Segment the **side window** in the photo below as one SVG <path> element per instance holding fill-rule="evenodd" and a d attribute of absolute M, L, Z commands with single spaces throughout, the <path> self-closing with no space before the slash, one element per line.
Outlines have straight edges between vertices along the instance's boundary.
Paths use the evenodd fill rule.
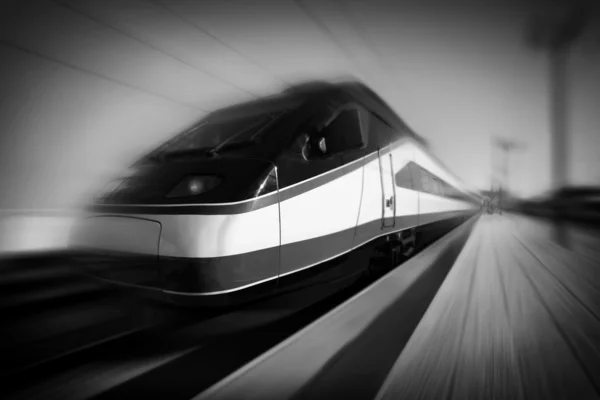
<path fill-rule="evenodd" d="M 434 177 L 435 187 L 435 193 L 440 196 L 444 196 L 444 193 L 442 181 L 437 177 Z"/>
<path fill-rule="evenodd" d="M 432 185 L 433 183 L 430 178 L 429 172 L 424 169 L 421 168 L 421 173 L 422 191 L 425 192 L 432 193 L 433 190 Z"/>
<path fill-rule="evenodd" d="M 412 162 L 409 163 L 409 168 L 412 176 L 413 188 L 418 191 L 423 191 L 423 189 L 421 177 L 421 173 L 420 169 L 417 165 Z"/>
<path fill-rule="evenodd" d="M 450 184 L 446 184 L 446 196 L 451 198 L 455 198 L 456 196 L 456 189 L 452 186 Z"/>
<path fill-rule="evenodd" d="M 444 181 L 443 184 L 444 196 L 447 197 L 451 197 L 452 195 L 452 188 L 449 184 Z"/>
<path fill-rule="evenodd" d="M 436 176 L 430 175 L 431 176 L 432 190 L 432 194 L 439 195 L 440 193 L 439 182 Z"/>
<path fill-rule="evenodd" d="M 454 197 L 459 200 L 462 200 L 462 192 L 459 190 L 455 188 L 454 191 Z"/>
<path fill-rule="evenodd" d="M 405 165 L 401 170 L 396 173 L 395 178 L 396 185 L 403 188 L 409 189 L 413 189 L 413 185 L 410 166 L 410 162 L 409 164 Z"/>
<path fill-rule="evenodd" d="M 455 187 L 451 186 L 450 187 L 450 197 L 457 198 L 458 198 L 459 193 L 457 189 Z"/>

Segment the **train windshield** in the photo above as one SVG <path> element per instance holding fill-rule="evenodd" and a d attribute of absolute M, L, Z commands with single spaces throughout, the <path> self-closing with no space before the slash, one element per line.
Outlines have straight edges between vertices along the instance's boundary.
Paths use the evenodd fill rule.
<path fill-rule="evenodd" d="M 156 159 L 194 153 L 204 153 L 212 155 L 216 155 L 241 149 L 246 149 L 260 143 L 268 130 L 276 120 L 289 111 L 298 103 L 294 102 L 282 102 L 276 106 L 263 105 L 259 108 L 241 107 L 223 111 L 210 116 L 190 129 L 162 145 L 151 153 L 147 158 Z"/>

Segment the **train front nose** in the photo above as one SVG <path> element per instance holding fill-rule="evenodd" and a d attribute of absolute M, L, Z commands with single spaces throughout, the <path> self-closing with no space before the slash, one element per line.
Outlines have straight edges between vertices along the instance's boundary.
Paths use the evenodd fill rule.
<path fill-rule="evenodd" d="M 160 288 L 158 265 L 159 244 L 161 233 L 161 224 L 156 221 L 140 218 L 121 216 L 98 216 L 82 219 L 73 229 L 70 240 L 70 247 L 75 253 L 78 264 L 86 273 L 95 277 L 122 284 L 154 288 Z"/>
<path fill-rule="evenodd" d="M 268 248 L 275 248 L 274 252 L 278 255 L 279 237 L 279 219 L 276 175 L 273 163 L 267 159 L 233 157 L 192 160 L 185 158 L 147 165 L 143 168 L 135 169 L 114 189 L 101 195 L 99 200 L 88 208 L 90 217 L 80 221 L 72 233 L 71 247 L 76 255 L 77 267 L 95 277 L 117 284 L 138 287 L 142 293 L 147 289 L 163 297 L 176 292 L 187 297 L 224 292 L 276 276 L 278 269 L 278 257 L 270 257 L 266 266 L 263 259 L 249 261 L 245 254 Z M 266 234 L 256 235 L 256 226 L 261 226 Z"/>

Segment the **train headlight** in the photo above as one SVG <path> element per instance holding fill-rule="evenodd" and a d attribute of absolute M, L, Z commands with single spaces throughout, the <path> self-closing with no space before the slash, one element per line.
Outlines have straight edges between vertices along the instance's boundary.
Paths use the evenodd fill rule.
<path fill-rule="evenodd" d="M 216 187 L 222 180 L 216 176 L 189 176 L 180 181 L 169 193 L 167 196 L 169 198 L 186 197 L 198 195 L 209 191 Z"/>

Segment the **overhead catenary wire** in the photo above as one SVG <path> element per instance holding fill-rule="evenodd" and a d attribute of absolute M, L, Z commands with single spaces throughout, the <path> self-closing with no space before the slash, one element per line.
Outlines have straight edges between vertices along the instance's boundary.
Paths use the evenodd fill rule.
<path fill-rule="evenodd" d="M 377 47 L 370 38 L 368 34 L 361 24 L 360 19 L 356 17 L 355 13 L 347 3 L 341 0 L 333 0 L 338 6 L 343 16 L 353 28 L 358 37 L 362 40 L 364 46 L 370 53 L 374 55 L 375 63 L 382 72 L 389 76 L 389 71 L 382 59 L 381 54 L 377 51 Z"/>
<path fill-rule="evenodd" d="M 305 0 L 292 0 L 296 5 L 304 11 L 306 15 L 310 18 L 338 49 L 342 51 L 347 60 L 355 67 L 363 72 L 363 74 L 370 76 L 374 81 L 379 82 L 382 74 L 390 78 L 390 70 L 384 66 L 387 63 L 382 62 L 382 58 L 376 47 L 359 21 L 355 14 L 347 4 L 340 0 L 331 0 L 336 6 L 342 16 L 351 27 L 354 32 L 363 42 L 361 47 L 373 55 L 374 63 L 377 67 L 379 73 L 373 73 L 364 69 L 352 54 L 352 51 L 346 46 L 341 44 L 334 33 L 317 17 L 315 12 L 311 11 L 305 3 Z M 388 90 L 386 83 L 380 86 L 386 91 Z M 388 83 L 392 79 L 387 79 Z"/>
<path fill-rule="evenodd" d="M 347 48 L 347 47 L 341 44 L 329 27 L 318 18 L 312 10 L 304 4 L 304 0 L 291 0 L 294 5 L 304 13 L 329 40 L 337 49 L 341 51 L 345 58 L 349 61 L 352 66 L 358 70 L 366 76 L 372 75 L 357 63 L 355 58 Z"/>
<path fill-rule="evenodd" d="M 76 70 L 83 73 L 95 76 L 104 80 L 110 81 L 119 85 L 127 87 L 136 91 L 144 93 L 170 102 L 188 108 L 204 112 L 209 112 L 206 109 L 174 99 L 157 92 L 147 90 L 120 80 L 115 79 L 97 72 L 86 69 L 78 66 L 33 50 L 19 44 L 10 42 L 0 37 L 0 45 L 38 57 L 46 60 L 46 61 L 64 66 L 70 69 Z"/>
<path fill-rule="evenodd" d="M 257 95 L 217 75 L 192 64 L 181 58 L 169 53 L 164 50 L 159 48 L 128 33 L 123 30 L 105 22 L 83 11 L 76 8 L 69 4 L 64 0 L 51 0 L 56 4 L 93 21 L 133 40 L 139 43 L 178 61 L 179 62 L 192 68 L 208 76 L 247 94 L 257 98 Z"/>
<path fill-rule="evenodd" d="M 363 47 L 367 49 L 372 54 L 374 59 L 373 61 L 383 75 L 386 75 L 386 80 L 381 86 L 382 92 L 390 92 L 390 82 L 394 82 L 394 86 L 396 86 L 397 75 L 391 73 L 398 69 L 392 67 L 388 62 L 384 61 L 382 56 L 376 45 L 369 37 L 368 33 L 361 22 L 361 18 L 357 17 L 355 12 L 346 0 L 331 0 L 336 2 L 343 16 L 363 43 Z M 402 91 L 405 92 L 411 90 L 402 84 Z M 411 75 L 409 71 L 403 70 L 403 74 L 409 73 Z M 393 89 L 395 94 L 398 89 Z"/>
<path fill-rule="evenodd" d="M 167 3 L 160 0 L 145 0 L 160 7 L 164 10 L 195 29 L 196 30 L 208 36 L 223 46 L 246 60 L 251 64 L 266 72 L 270 77 L 291 87 L 291 83 L 286 80 L 263 65 L 245 55 L 240 51 L 200 26 L 197 23 L 182 15 L 177 11 L 175 11 L 171 5 L 167 5 Z"/>

